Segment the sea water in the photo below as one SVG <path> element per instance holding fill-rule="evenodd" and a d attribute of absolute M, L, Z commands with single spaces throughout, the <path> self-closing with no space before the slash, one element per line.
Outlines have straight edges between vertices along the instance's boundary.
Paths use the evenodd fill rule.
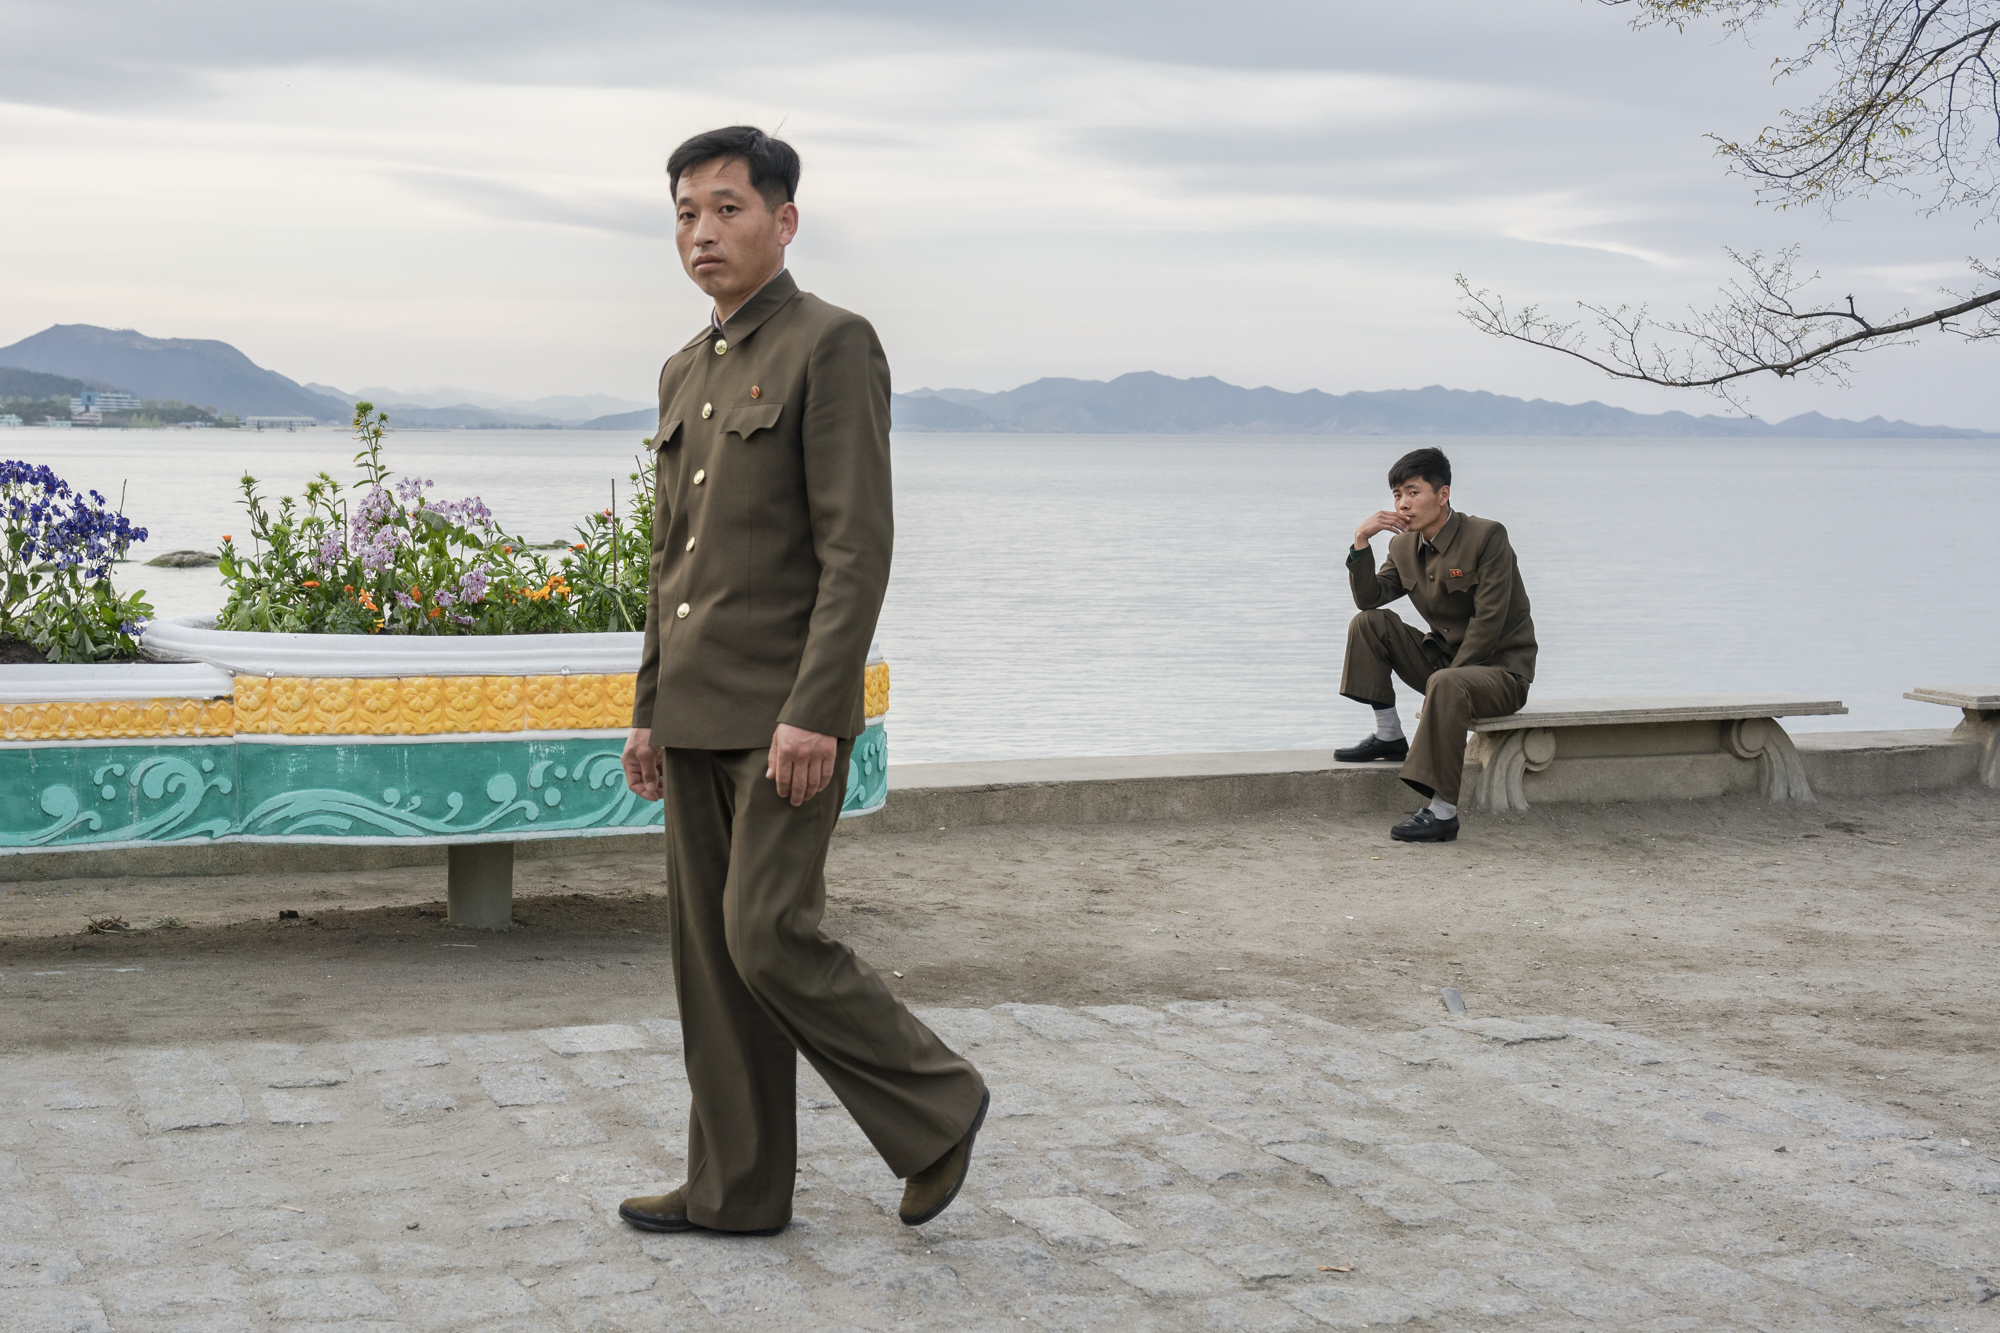
<path fill-rule="evenodd" d="M 1775 690 L 1845 700 L 1849 716 L 1791 720 L 1791 729 L 1947 727 L 1957 713 L 1900 699 L 1913 686 L 2000 683 L 2000 443 L 1963 441 L 1806 441 L 902 434 L 895 438 L 897 556 L 879 633 L 893 669 L 892 750 L 897 761 L 1315 747 L 1351 742 L 1368 730 L 1368 711 L 1337 695 L 1346 625 L 1354 610 L 1343 564 L 1356 523 L 1388 502 L 1385 470 L 1407 448 L 1436 443 L 1453 457 L 1459 508 L 1507 524 L 1532 602 L 1541 648 L 1533 697 Z M 74 484 L 97 487 L 152 533 L 139 558 L 179 547 L 213 550 L 223 532 L 248 540 L 236 483 L 247 468 L 273 493 L 294 493 L 320 469 L 350 481 L 355 446 L 344 432 L 23 430 L 0 432 L 0 454 L 48 463 Z M 498 430 L 393 433 L 385 456 L 399 473 L 433 479 L 444 498 L 479 494 L 511 532 L 546 542 L 625 493 L 641 440 L 624 432 Z M 221 598 L 214 570 L 177 571 L 122 567 L 119 586 L 145 586 L 162 615 L 212 611 Z"/>

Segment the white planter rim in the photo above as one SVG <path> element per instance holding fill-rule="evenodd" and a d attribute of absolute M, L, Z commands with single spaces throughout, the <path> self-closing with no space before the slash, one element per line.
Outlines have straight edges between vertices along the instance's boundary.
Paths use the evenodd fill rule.
<path fill-rule="evenodd" d="M 210 699 L 230 696 L 233 691 L 232 673 L 207 664 L 149 663 L 127 664 L 28 664 L 0 666 L 0 704 L 121 701 L 163 698 Z"/>
<path fill-rule="evenodd" d="M 643 634 L 637 632 L 455 636 L 352 635 L 217 631 L 212 616 L 183 616 L 151 622 L 140 639 L 141 652 L 152 662 L 201 663 L 233 674 L 335 677 L 394 677 L 416 675 L 531 676 L 573 674 L 629 675 L 637 672 L 643 652 Z M 883 660 L 878 642 L 870 644 L 869 664 Z"/>

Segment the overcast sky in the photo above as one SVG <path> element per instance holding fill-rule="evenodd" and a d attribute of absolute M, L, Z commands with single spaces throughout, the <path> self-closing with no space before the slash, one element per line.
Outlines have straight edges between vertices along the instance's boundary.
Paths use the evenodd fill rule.
<path fill-rule="evenodd" d="M 706 317 L 672 250 L 664 157 L 688 133 L 743 121 L 783 134 L 805 159 L 793 269 L 804 287 L 873 319 L 900 387 L 1006 388 L 1045 375 L 1106 378 L 1135 369 L 1330 392 L 1432 385 L 1659 410 L 1721 411 L 1707 398 L 1619 384 L 1549 353 L 1489 342 L 1458 319 L 1454 272 L 1520 301 L 1703 303 L 1727 273 L 1723 249 L 1804 244 L 1808 263 L 1880 310 L 1928 303 L 1991 238 L 1893 202 L 1850 208 L 1844 222 L 1759 208 L 1713 156 L 1705 131 L 1747 138 L 1804 90 L 1772 89 L 1765 66 L 1794 39 L 1775 28 L 1756 49 L 1706 33 L 1635 32 L 1596 0 L 1235 0 L 1010 0 L 1010 4 L 865 0 L 809 5 L 316 0 L 310 7 L 234 0 L 8 0 L 0 9 L 0 170 L 8 184 L 0 225 L 0 346 L 61 321 L 224 340 L 292 378 L 344 386 L 453 384 L 521 397 L 592 391 L 648 399 L 659 365 Z M 1758 384 L 1752 406 L 1772 419 L 1806 409 L 2000 429 L 1992 351 L 1942 342 L 1860 358 L 1852 388 Z"/>

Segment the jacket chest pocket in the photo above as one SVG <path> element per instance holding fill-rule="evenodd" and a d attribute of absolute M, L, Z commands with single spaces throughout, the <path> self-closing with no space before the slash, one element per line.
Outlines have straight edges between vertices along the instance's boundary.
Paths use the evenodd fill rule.
<path fill-rule="evenodd" d="M 759 403 L 731 409 L 724 414 L 721 421 L 721 431 L 725 438 L 734 435 L 747 442 L 751 440 L 757 432 L 774 427 L 780 419 L 784 404 L 770 403 Z"/>
<path fill-rule="evenodd" d="M 1437 586 L 1443 594 L 1471 594 L 1476 590 L 1478 579 L 1469 571 L 1461 572 L 1455 578 L 1450 571 L 1441 572 Z"/>

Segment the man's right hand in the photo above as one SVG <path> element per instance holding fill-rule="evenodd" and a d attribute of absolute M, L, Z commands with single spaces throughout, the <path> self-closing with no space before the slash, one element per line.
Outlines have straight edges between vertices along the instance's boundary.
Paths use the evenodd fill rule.
<path fill-rule="evenodd" d="M 1394 510 L 1384 510 L 1376 513 L 1363 521 L 1356 531 L 1354 541 L 1354 549 L 1359 550 L 1367 547 L 1374 535 L 1384 531 L 1400 534 L 1408 530 L 1408 522 Z"/>
<path fill-rule="evenodd" d="M 622 755 L 623 771 L 629 788 L 642 799 L 652 801 L 663 800 L 663 750 L 651 744 L 649 728 L 639 727 L 630 730 Z"/>

